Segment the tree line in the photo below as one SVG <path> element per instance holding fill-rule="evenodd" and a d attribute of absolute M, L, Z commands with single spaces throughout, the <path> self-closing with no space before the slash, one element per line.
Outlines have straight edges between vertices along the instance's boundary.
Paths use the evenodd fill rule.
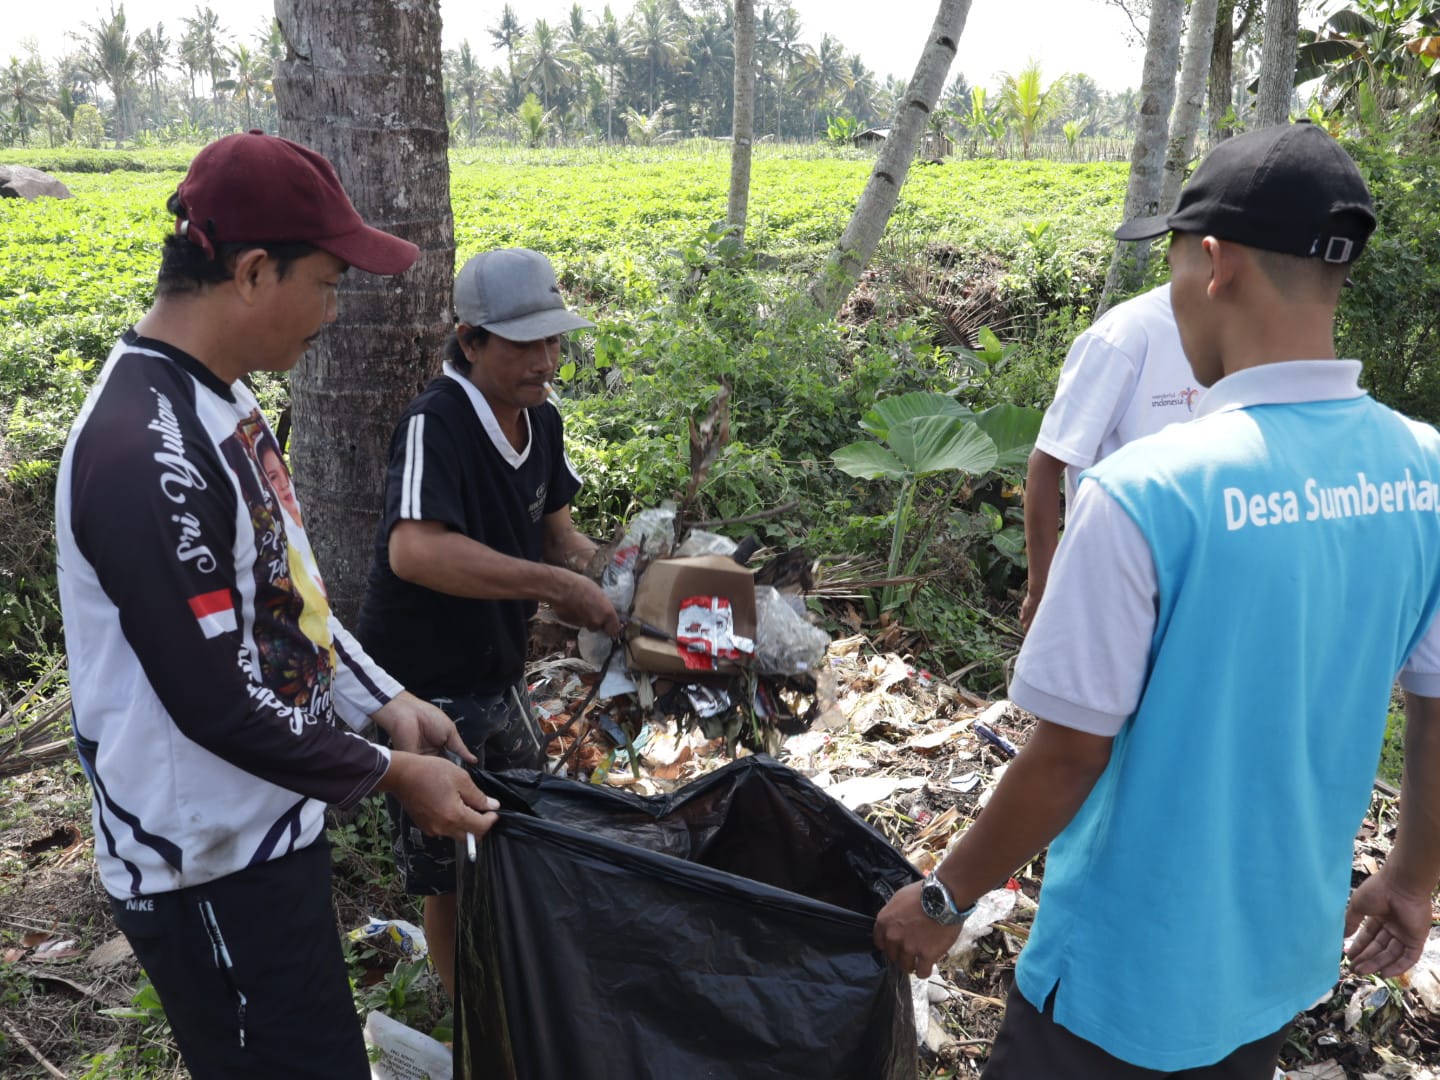
<path fill-rule="evenodd" d="M 634 141 L 729 135 L 733 123 L 734 13 L 729 0 L 637 0 L 622 16 L 609 3 L 594 17 L 576 2 L 562 21 L 526 20 L 514 4 L 505 3 L 482 44 L 503 56 L 489 67 L 468 39 L 442 57 L 451 142 L 462 145 L 485 139 Z M 123 3 L 71 34 L 72 47 L 56 58 L 42 57 L 33 45 L 9 58 L 3 70 L 0 143 L 7 145 L 194 143 L 243 127 L 277 128 L 273 78 L 285 44 L 273 18 L 245 36 L 223 27 L 212 8 L 202 5 L 173 23 L 136 28 L 128 21 Z M 789 0 L 756 5 L 755 137 L 780 140 L 840 139 L 892 121 L 906 88 L 904 78 L 878 74 L 828 32 L 812 42 Z M 1086 73 L 1046 81 L 1033 63 L 990 89 L 973 87 L 962 73 L 950 78 L 934 120 L 936 130 L 977 150 L 1023 132 L 1026 146 L 1035 135 L 1129 137 L 1137 104 L 1136 92 L 1107 93 Z"/>

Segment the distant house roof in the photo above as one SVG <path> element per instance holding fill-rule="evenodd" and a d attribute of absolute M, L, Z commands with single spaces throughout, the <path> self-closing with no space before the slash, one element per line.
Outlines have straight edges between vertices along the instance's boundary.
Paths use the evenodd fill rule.
<path fill-rule="evenodd" d="M 880 142 L 888 138 L 891 132 L 890 128 L 886 127 L 884 128 L 873 128 L 860 132 L 853 137 L 853 142 L 857 144 L 866 143 Z"/>

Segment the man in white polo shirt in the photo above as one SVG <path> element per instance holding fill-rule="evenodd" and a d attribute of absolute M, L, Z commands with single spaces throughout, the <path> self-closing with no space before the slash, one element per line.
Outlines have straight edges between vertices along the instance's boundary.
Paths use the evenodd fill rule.
<path fill-rule="evenodd" d="M 1375 403 L 1359 386 L 1360 363 L 1334 359 L 1333 316 L 1347 271 L 1375 227 L 1369 194 L 1355 164 L 1323 129 L 1300 123 L 1255 131 L 1220 144 L 1201 164 L 1171 215 L 1129 223 L 1116 234 L 1130 241 L 1169 233 L 1172 301 L 1184 348 L 1204 394 L 1194 420 L 1129 444 L 1084 474 L 1051 582 L 1018 661 L 1010 696 L 1041 719 L 982 814 L 932 876 L 899 892 L 877 918 L 875 941 L 896 964 L 924 975 L 953 942 L 970 904 L 1049 844 L 1041 904 L 984 1077 L 1131 1080 L 1181 1074 L 1189 1080 L 1270 1080 L 1290 1020 L 1333 986 L 1345 935 L 1353 973 L 1397 975 L 1418 960 L 1431 925 L 1431 895 L 1440 876 L 1440 569 L 1440 434 Z M 1367 809 L 1395 675 L 1407 694 L 1406 760 L 1399 829 L 1386 865 L 1349 895 L 1353 836 Z"/>
<path fill-rule="evenodd" d="M 1027 587 L 1020 614 L 1021 626 L 1028 631 L 1045 588 L 1058 543 L 1061 519 L 1060 482 L 1063 476 L 1066 508 L 1073 506 L 1080 473 L 1129 442 L 1191 418 L 1200 392 L 1182 349 L 1171 306 L 1168 282 L 1112 308 L 1076 339 L 1068 353 L 1027 466 L 1024 506 L 1027 562 Z"/>

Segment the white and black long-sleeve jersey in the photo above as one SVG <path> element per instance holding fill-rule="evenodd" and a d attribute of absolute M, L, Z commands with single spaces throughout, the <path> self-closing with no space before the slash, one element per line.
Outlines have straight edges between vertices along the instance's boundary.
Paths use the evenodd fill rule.
<path fill-rule="evenodd" d="M 388 767 L 388 753 L 336 723 L 338 717 L 357 729 L 402 688 L 374 664 L 331 615 L 279 450 L 254 398 L 242 384 L 227 385 L 187 353 L 131 331 L 116 344 L 70 433 L 60 467 L 56 503 L 59 576 L 79 755 L 92 785 L 96 858 L 108 893 L 123 898 L 193 886 L 296 850 L 320 835 L 326 803 L 349 805 L 370 792 Z"/>

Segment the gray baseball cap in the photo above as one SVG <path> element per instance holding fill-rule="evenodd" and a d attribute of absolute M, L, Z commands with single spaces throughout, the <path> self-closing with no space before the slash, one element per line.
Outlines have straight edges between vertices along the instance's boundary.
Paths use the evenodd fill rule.
<path fill-rule="evenodd" d="M 529 249 L 507 248 L 485 252 L 468 259 L 457 276 L 454 287 L 454 310 L 459 323 L 483 328 L 511 341 L 528 342 L 579 329 L 594 327 L 592 323 L 568 310 L 560 293 L 553 267 L 544 255 Z"/>

